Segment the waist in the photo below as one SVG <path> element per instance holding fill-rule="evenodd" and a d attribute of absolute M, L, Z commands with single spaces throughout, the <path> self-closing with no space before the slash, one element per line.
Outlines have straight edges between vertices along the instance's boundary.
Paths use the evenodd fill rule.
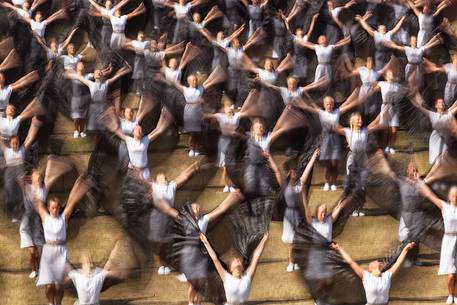
<path fill-rule="evenodd" d="M 444 232 L 444 235 L 451 236 L 457 236 L 457 232 Z"/>
<path fill-rule="evenodd" d="M 388 305 L 388 303 L 368 303 L 365 305 Z"/>
<path fill-rule="evenodd" d="M 124 29 L 120 30 L 113 30 L 113 33 L 118 34 L 124 34 Z"/>
<path fill-rule="evenodd" d="M 421 63 L 421 61 L 416 61 L 418 62 L 413 61 L 409 61 L 408 64 L 411 65 L 420 65 Z"/>
<path fill-rule="evenodd" d="M 319 60 L 318 65 L 330 65 L 331 64 L 330 61 L 320 61 Z"/>
<path fill-rule="evenodd" d="M 46 241 L 45 244 L 49 246 L 64 246 L 66 245 L 66 241 L 64 240 L 58 240 L 54 241 Z"/>
<path fill-rule="evenodd" d="M 148 168 L 147 165 L 141 166 L 137 166 L 133 165 L 130 161 L 128 167 L 131 169 L 141 170 L 142 171 L 147 169 Z"/>

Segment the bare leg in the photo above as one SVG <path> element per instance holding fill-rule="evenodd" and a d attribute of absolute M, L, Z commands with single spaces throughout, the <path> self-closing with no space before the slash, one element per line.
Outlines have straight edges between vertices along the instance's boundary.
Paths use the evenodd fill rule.
<path fill-rule="evenodd" d="M 338 173 L 338 160 L 330 160 L 331 166 L 331 183 L 335 185 L 336 185 Z"/>
<path fill-rule="evenodd" d="M 294 263 L 293 258 L 293 246 L 289 245 L 288 248 L 288 258 L 289 264 Z"/>
<path fill-rule="evenodd" d="M 189 284 L 188 295 L 188 302 L 189 304 L 193 304 L 196 292 L 195 291 L 193 288 L 192 284 Z"/>
<path fill-rule="evenodd" d="M 62 301 L 64 293 L 63 285 L 60 284 L 56 284 L 55 287 L 56 287 L 54 300 L 54 304 L 59 305 L 63 302 Z"/>
<path fill-rule="evenodd" d="M 435 163 L 427 175 L 425 179 L 424 178 L 425 183 L 430 184 L 434 182 L 439 180 L 444 179 L 455 174 L 457 167 L 457 160 L 448 153 L 446 151 Z"/>
<path fill-rule="evenodd" d="M 456 288 L 455 290 L 456 282 L 456 274 L 449 274 L 448 277 L 447 281 L 448 285 L 448 291 L 449 295 L 455 295 Z"/>
<path fill-rule="evenodd" d="M 326 163 L 324 176 L 325 182 L 326 183 L 328 184 L 331 183 L 332 165 L 331 160 L 326 160 L 325 163 Z"/>
<path fill-rule="evenodd" d="M 48 300 L 49 304 L 55 304 L 54 301 L 55 289 L 55 285 L 53 284 L 48 284 L 50 285 L 46 285 L 45 289 L 45 293 Z"/>
<path fill-rule="evenodd" d="M 227 172 L 227 169 L 225 165 L 223 168 L 223 177 L 225 185 L 230 186 L 232 186 L 233 188 L 234 185 Z"/>
<path fill-rule="evenodd" d="M 396 140 L 397 131 L 397 127 L 391 127 L 390 131 L 390 135 L 389 142 L 390 140 L 390 145 L 389 145 L 391 148 L 394 147 Z"/>
<path fill-rule="evenodd" d="M 27 248 L 29 255 L 29 261 L 31 268 L 32 271 L 37 271 L 38 267 L 37 263 L 37 259 L 36 259 L 38 255 L 37 250 L 34 246 Z"/>

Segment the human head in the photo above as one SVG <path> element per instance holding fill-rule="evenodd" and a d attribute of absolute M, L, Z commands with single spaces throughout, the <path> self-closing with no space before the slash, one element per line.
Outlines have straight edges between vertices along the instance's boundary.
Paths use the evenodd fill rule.
<path fill-rule="evenodd" d="M 411 36 L 410 39 L 410 45 L 412 48 L 416 48 L 417 46 L 417 37 L 415 36 Z"/>
<path fill-rule="evenodd" d="M 169 68 L 173 70 L 176 70 L 178 67 L 178 62 L 176 58 L 171 58 L 169 61 Z"/>
<path fill-rule="evenodd" d="M 30 2 L 26 1 L 24 1 L 22 5 L 22 9 L 26 11 L 29 11 L 30 7 Z"/>
<path fill-rule="evenodd" d="M 378 25 L 378 32 L 382 34 L 383 34 L 387 33 L 387 29 L 385 25 L 381 24 L 382 25 Z"/>
<path fill-rule="evenodd" d="M 43 17 L 43 16 L 41 11 L 37 11 L 35 15 L 35 18 L 34 18 L 36 22 L 41 22 Z"/>
<path fill-rule="evenodd" d="M 443 99 L 441 98 L 437 98 L 435 101 L 434 105 L 436 110 L 439 112 L 441 112 L 445 110 L 445 104 Z"/>
<path fill-rule="evenodd" d="M 87 275 L 91 274 L 95 268 L 95 265 L 91 256 L 89 253 L 84 253 L 81 257 L 81 268 L 84 274 Z"/>
<path fill-rule="evenodd" d="M 323 100 L 323 104 L 324 108 L 325 111 L 329 112 L 333 111 L 334 107 L 334 98 L 330 96 L 325 96 Z"/>
<path fill-rule="evenodd" d="M 303 29 L 301 28 L 297 28 L 295 32 L 295 33 L 297 37 L 302 38 L 304 35 Z"/>
<path fill-rule="evenodd" d="M 325 35 L 321 35 L 319 36 L 317 41 L 320 46 L 326 46 L 327 44 L 327 37 Z"/>
<path fill-rule="evenodd" d="M 428 6 L 427 4 L 423 6 L 423 10 L 422 11 L 424 15 L 429 15 L 431 14 L 431 10 L 429 4 Z"/>
<path fill-rule="evenodd" d="M 334 8 L 333 2 L 331 1 L 327 1 L 327 6 L 330 10 Z"/>
<path fill-rule="evenodd" d="M 223 31 L 219 31 L 216 35 L 216 39 L 219 41 L 223 40 L 225 36 Z"/>
<path fill-rule="evenodd" d="M 317 220 L 322 223 L 322 221 L 323 223 L 327 214 L 327 206 L 324 204 L 320 204 L 317 209 L 316 216 Z"/>
<path fill-rule="evenodd" d="M 395 81 L 395 77 L 393 71 L 390 69 L 389 68 L 386 72 L 386 77 L 385 77 L 388 82 L 393 82 Z"/>
<path fill-rule="evenodd" d="M 192 88 L 196 88 L 198 83 L 197 83 L 198 81 L 196 76 L 194 75 L 190 75 L 190 77 L 189 75 L 187 79 L 188 85 Z"/>
<path fill-rule="evenodd" d="M 49 46 L 52 51 L 57 52 L 58 48 L 58 45 L 56 40 L 55 39 L 51 39 L 49 43 Z"/>
<path fill-rule="evenodd" d="M 129 121 L 132 121 L 133 119 L 133 110 L 131 108 L 127 107 L 124 110 L 124 118 Z"/>
<path fill-rule="evenodd" d="M 450 189 L 448 195 L 448 199 L 450 204 L 455 207 L 456 205 L 457 207 L 457 186 L 453 185 Z"/>
<path fill-rule="evenodd" d="M 48 204 L 48 209 L 49 213 L 52 217 L 56 217 L 59 215 L 60 207 L 60 201 L 57 197 L 53 197 L 49 199 Z"/>
<path fill-rule="evenodd" d="M 238 39 L 236 38 L 235 38 L 231 41 L 231 45 L 232 47 L 237 49 L 240 48 L 240 43 Z"/>
<path fill-rule="evenodd" d="M 368 58 L 367 56 L 366 63 L 366 67 L 371 70 L 372 68 L 373 70 L 374 64 L 373 57 L 369 56 Z"/>
<path fill-rule="evenodd" d="M 233 104 L 230 100 L 226 100 L 225 102 L 224 100 L 224 114 L 228 116 L 234 115 L 233 114 Z"/>
<path fill-rule="evenodd" d="M 101 79 L 103 75 L 102 71 L 100 69 L 96 69 L 98 70 L 95 70 L 93 76 L 95 80 L 101 80 Z"/>
<path fill-rule="evenodd" d="M 453 65 L 457 65 L 457 53 L 453 53 L 451 56 L 452 61 Z"/>
<path fill-rule="evenodd" d="M 191 204 L 191 208 L 194 215 L 196 219 L 199 219 L 201 216 L 202 208 L 201 210 L 201 205 L 199 203 L 195 203 L 195 202 Z"/>
<path fill-rule="evenodd" d="M 244 267 L 241 259 L 239 258 L 233 258 L 230 264 L 229 270 L 232 275 L 237 278 L 240 278 L 242 275 L 244 271 Z"/>
<path fill-rule="evenodd" d="M 360 129 L 362 126 L 362 118 L 360 114 L 361 113 L 355 112 L 351 114 L 350 119 L 350 127 L 353 128 Z"/>
<path fill-rule="evenodd" d="M 32 170 L 31 178 L 32 184 L 37 185 L 41 185 L 42 183 L 42 177 L 39 171 L 36 168 Z"/>
<path fill-rule="evenodd" d="M 382 272 L 381 270 L 382 268 L 382 264 L 377 260 L 370 262 L 368 266 L 368 272 L 369 272 L 373 275 L 378 277 L 381 276 Z"/>
<path fill-rule="evenodd" d="M 17 151 L 19 148 L 19 138 L 15 135 L 13 135 L 10 139 L 10 147 L 14 150 L 12 151 Z"/>
<path fill-rule="evenodd" d="M 10 104 L 9 103 L 6 107 L 5 112 L 6 116 L 10 117 L 14 117 L 14 116 L 16 112 L 16 107 L 14 105 Z"/>
<path fill-rule="evenodd" d="M 274 67 L 273 64 L 272 60 L 268 58 L 268 59 L 265 60 L 264 65 L 264 69 L 268 71 L 272 71 Z"/>
<path fill-rule="evenodd" d="M 254 119 L 251 129 L 252 133 L 256 136 L 263 136 L 265 129 L 264 124 L 262 120 L 257 118 L 258 119 Z"/>
<path fill-rule="evenodd" d="M 292 76 L 289 76 L 287 79 L 287 86 L 289 90 L 294 90 L 298 87 L 297 86 L 298 83 L 296 78 Z"/>
<path fill-rule="evenodd" d="M 114 16 L 116 17 L 120 17 L 121 16 L 121 12 L 120 9 L 118 9 L 114 11 Z"/>
<path fill-rule="evenodd" d="M 416 177 L 418 172 L 417 168 L 413 162 L 411 160 L 408 164 L 406 172 L 407 177 L 410 179 L 415 180 Z"/>
<path fill-rule="evenodd" d="M 105 4 L 105 8 L 107 9 L 111 9 L 113 5 L 113 4 L 112 0 L 106 0 Z"/>
<path fill-rule="evenodd" d="M 142 138 L 143 136 L 143 134 L 142 127 L 138 125 L 133 129 L 133 134 L 134 138 L 138 140 Z"/>
<path fill-rule="evenodd" d="M 164 172 L 163 171 L 159 171 L 156 175 L 156 183 L 161 184 L 167 184 L 168 181 L 166 176 Z"/>
<path fill-rule="evenodd" d="M 139 41 L 143 41 L 144 39 L 144 33 L 143 31 L 139 31 L 137 34 L 137 40 Z"/>
<path fill-rule="evenodd" d="M 200 23 L 201 21 L 201 15 L 197 12 L 195 12 L 192 16 L 194 22 L 196 23 Z"/>
<path fill-rule="evenodd" d="M 187 0 L 179 0 L 179 4 L 181 5 L 185 5 L 186 1 Z"/>
<path fill-rule="evenodd" d="M 81 74 L 84 73 L 85 68 L 85 64 L 81 61 L 79 61 L 78 63 L 77 61 L 76 68 L 76 72 L 81 73 Z"/>
<path fill-rule="evenodd" d="M 75 53 L 75 47 L 73 43 L 69 43 L 71 44 L 68 44 L 67 49 L 67 53 L 70 55 L 74 55 Z"/>

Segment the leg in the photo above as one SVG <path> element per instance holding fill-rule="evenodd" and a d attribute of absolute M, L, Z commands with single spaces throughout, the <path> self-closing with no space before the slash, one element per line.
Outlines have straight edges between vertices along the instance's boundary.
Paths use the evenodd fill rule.
<path fill-rule="evenodd" d="M 455 296 L 456 286 L 456 275 L 455 273 L 453 274 L 449 274 L 448 277 L 447 281 L 448 287 L 448 291 L 449 295 Z"/>
<path fill-rule="evenodd" d="M 294 246 L 290 245 L 288 247 L 288 256 L 289 264 L 294 263 L 293 256 L 293 247 Z"/>
<path fill-rule="evenodd" d="M 195 297 L 196 292 L 195 291 L 192 284 L 190 282 L 188 290 L 188 302 L 189 304 L 193 304 Z"/>
<path fill-rule="evenodd" d="M 50 285 L 46 285 L 45 289 L 45 293 L 48 300 L 49 304 L 55 304 L 54 301 L 55 289 L 55 285 L 53 284 L 48 284 Z"/>
<path fill-rule="evenodd" d="M 38 252 L 34 245 L 33 246 L 27 248 L 29 255 L 29 261 L 31 268 L 31 270 L 36 272 L 38 268 L 37 261 Z"/>
<path fill-rule="evenodd" d="M 338 173 L 338 160 L 330 160 L 331 166 L 331 183 L 332 185 L 336 185 Z"/>
<path fill-rule="evenodd" d="M 392 149 L 394 146 L 396 141 L 397 127 L 392 126 L 390 129 L 390 139 L 389 137 L 390 145 L 389 145 Z"/>
<path fill-rule="evenodd" d="M 64 293 L 63 285 L 61 284 L 56 284 L 55 287 L 55 293 L 54 300 L 54 304 L 58 305 L 62 304 L 62 301 Z"/>
<path fill-rule="evenodd" d="M 457 168 L 457 160 L 448 153 L 444 153 L 435 163 L 429 172 L 424 180 L 425 183 L 430 184 L 434 182 L 439 180 L 444 179 L 454 174 Z"/>
<path fill-rule="evenodd" d="M 331 183 L 332 169 L 332 165 L 331 160 L 326 160 L 325 163 L 326 163 L 324 175 L 325 183 L 327 184 Z"/>

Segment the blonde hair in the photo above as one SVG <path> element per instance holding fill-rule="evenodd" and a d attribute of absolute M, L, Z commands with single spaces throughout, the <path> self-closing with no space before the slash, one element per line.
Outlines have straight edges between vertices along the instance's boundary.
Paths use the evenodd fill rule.
<path fill-rule="evenodd" d="M 361 118 L 361 116 L 359 112 L 355 112 L 351 114 L 349 121 L 350 125 L 350 129 L 351 133 L 348 145 L 351 147 L 352 141 L 352 137 L 354 130 L 354 124 L 353 122 L 356 117 Z"/>

